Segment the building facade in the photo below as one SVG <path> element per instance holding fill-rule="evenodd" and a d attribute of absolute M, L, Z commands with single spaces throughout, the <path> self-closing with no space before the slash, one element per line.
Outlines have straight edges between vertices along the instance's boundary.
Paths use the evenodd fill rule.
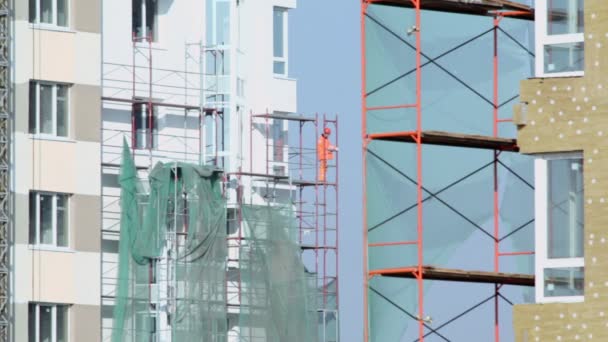
<path fill-rule="evenodd" d="M 98 166 L 101 155 L 101 67 L 101 1 L 48 0 L 14 1 L 13 45 L 15 62 L 13 72 L 14 89 L 13 182 L 14 189 L 13 290 L 13 337 L 15 341 L 100 341 L 100 335 L 94 332 L 100 328 L 101 302 L 100 298 L 101 198 L 101 174 Z"/>
<path fill-rule="evenodd" d="M 605 133 L 608 129 L 605 81 L 607 55 L 604 51 L 608 29 L 605 18 L 608 11 L 608 4 L 598 0 L 576 1 L 556 1 L 536 0 L 536 77 L 521 82 L 521 104 L 516 111 L 516 121 L 518 125 L 518 144 L 523 152 L 535 158 L 535 268 L 536 278 L 535 293 L 536 303 L 514 306 L 514 324 L 517 341 L 602 341 L 608 339 L 606 324 L 606 310 L 608 303 L 608 285 L 606 273 L 606 183 L 608 179 L 603 171 L 607 166 Z"/>

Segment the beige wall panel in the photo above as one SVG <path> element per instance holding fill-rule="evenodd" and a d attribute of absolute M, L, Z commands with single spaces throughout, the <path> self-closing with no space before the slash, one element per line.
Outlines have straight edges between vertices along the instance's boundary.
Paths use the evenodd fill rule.
<path fill-rule="evenodd" d="M 534 79 L 523 81 L 521 87 L 521 101 L 528 104 L 525 126 L 519 128 L 518 143 L 523 153 L 540 153 L 574 151 L 583 151 L 584 156 L 585 226 L 585 297 L 583 303 L 563 304 L 539 304 L 517 305 L 514 309 L 514 324 L 517 341 L 608 341 L 608 171 L 608 74 L 608 40 L 608 2 L 600 0 L 585 0 L 585 77 Z"/>
<path fill-rule="evenodd" d="M 101 88 L 97 86 L 92 86 L 76 84 L 71 88 L 71 101 L 72 107 L 71 123 L 71 136 L 78 141 L 87 141 L 100 142 L 101 118 Z"/>
<path fill-rule="evenodd" d="M 72 226 L 71 232 L 73 248 L 78 251 L 95 252 L 100 252 L 101 244 L 101 196 L 74 195 L 72 198 L 72 213 L 71 218 L 72 222 Z"/>
<path fill-rule="evenodd" d="M 72 12 L 72 26 L 74 30 L 84 32 L 97 33 L 101 33 L 101 0 L 73 0 L 71 8 Z"/>
<path fill-rule="evenodd" d="M 76 62 L 75 56 L 76 44 L 75 46 L 76 33 L 45 30 L 36 29 L 31 31 L 33 34 L 33 54 L 34 58 L 33 69 L 33 78 L 43 80 L 61 81 L 75 83 L 75 70 L 74 66 Z M 81 63 L 86 63 L 86 61 L 78 61 Z"/>
<path fill-rule="evenodd" d="M 30 254 L 32 265 L 32 297 L 28 300 L 57 303 L 67 303 L 93 305 L 100 305 L 99 281 L 100 277 L 99 264 L 99 253 L 75 253 L 38 250 L 31 250 Z"/>
<path fill-rule="evenodd" d="M 100 159 L 100 147 L 98 143 L 73 142 L 46 140 L 35 140 L 31 140 L 33 172 L 32 189 L 67 193 L 93 195 L 100 195 L 100 171 L 98 166 Z"/>
<path fill-rule="evenodd" d="M 32 40 L 31 44 L 32 48 L 33 64 L 25 66 L 30 70 L 30 78 L 44 80 L 91 85 L 100 85 L 101 55 L 101 34 L 68 31 L 68 32 L 39 29 L 30 29 Z M 24 34 L 23 38 L 28 38 Z"/>
<path fill-rule="evenodd" d="M 79 341 L 96 342 L 100 341 L 101 327 L 101 310 L 100 306 L 82 305 L 74 305 L 72 308 L 72 327 L 71 331 L 72 337 L 71 341 Z"/>

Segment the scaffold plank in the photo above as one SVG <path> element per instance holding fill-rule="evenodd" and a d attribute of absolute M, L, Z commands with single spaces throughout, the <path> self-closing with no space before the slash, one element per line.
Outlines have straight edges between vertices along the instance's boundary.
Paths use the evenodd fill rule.
<path fill-rule="evenodd" d="M 431 266 L 423 266 L 423 279 L 432 280 L 478 283 L 501 284 L 533 287 L 535 283 L 535 275 L 496 272 L 476 271 L 471 271 L 456 269 L 439 268 Z M 369 271 L 372 274 L 382 276 L 404 278 L 416 278 L 412 270 L 417 270 L 415 266 L 403 268 L 393 268 Z"/>
<path fill-rule="evenodd" d="M 437 145 L 459 147 L 511 151 L 515 152 L 519 150 L 516 139 L 506 138 L 501 138 L 488 136 L 464 134 L 438 131 L 425 131 L 421 133 L 422 144 Z M 368 137 L 373 140 L 391 141 L 395 142 L 416 143 L 416 132 L 388 132 L 382 133 L 370 134 Z"/>
<path fill-rule="evenodd" d="M 282 120 L 291 121 L 310 122 L 314 122 L 316 119 L 312 117 L 307 117 L 300 115 L 277 114 L 272 114 L 268 113 L 269 114 L 264 114 L 252 115 L 255 117 L 260 118 L 264 118 Z"/>
<path fill-rule="evenodd" d="M 534 9 L 526 5 L 512 1 L 504 0 L 421 0 L 421 9 L 426 10 L 485 16 L 494 16 L 498 13 L 503 12 L 522 12 L 517 14 L 517 18 L 532 20 L 534 19 Z M 373 0 L 368 2 L 373 4 L 412 8 L 413 4 L 411 0 Z"/>
<path fill-rule="evenodd" d="M 277 180 L 287 180 L 289 176 L 283 175 L 278 175 L 261 173 L 247 172 L 238 172 L 234 173 L 230 173 L 230 175 L 239 176 L 257 177 L 262 178 L 267 178 Z"/>
<path fill-rule="evenodd" d="M 334 186 L 337 184 L 332 182 L 318 181 L 312 180 L 292 179 L 288 179 L 290 180 L 286 180 L 282 181 L 282 183 L 289 184 L 295 186 L 303 187 L 314 186 Z"/>

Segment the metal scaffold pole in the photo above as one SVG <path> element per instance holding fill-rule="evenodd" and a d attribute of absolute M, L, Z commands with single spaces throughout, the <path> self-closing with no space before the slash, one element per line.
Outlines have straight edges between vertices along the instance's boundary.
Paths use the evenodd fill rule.
<path fill-rule="evenodd" d="M 12 47 L 11 32 L 12 4 L 11 0 L 0 0 L 0 341 L 11 341 L 11 323 L 12 319 L 10 266 L 11 262 L 11 253 L 10 249 L 11 239 L 12 202 L 10 185 L 11 181 L 11 156 L 10 152 L 12 136 L 12 86 L 11 71 Z"/>

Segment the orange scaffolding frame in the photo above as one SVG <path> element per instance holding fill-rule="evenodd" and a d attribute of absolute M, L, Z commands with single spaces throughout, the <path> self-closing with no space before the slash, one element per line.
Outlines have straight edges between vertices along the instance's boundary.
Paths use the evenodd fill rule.
<path fill-rule="evenodd" d="M 534 20 L 534 10 L 529 6 L 505 0 L 484 0 L 478 3 L 474 3 L 451 0 L 361 0 L 360 20 L 362 79 L 361 99 L 362 113 L 362 131 L 363 149 L 362 154 L 363 176 L 363 225 L 364 313 L 364 342 L 370 342 L 370 329 L 369 282 L 371 278 L 380 276 L 410 278 L 415 278 L 417 286 L 417 315 L 409 315 L 418 322 L 418 341 L 424 341 L 425 337 L 435 334 L 447 341 L 437 330 L 466 314 L 468 310 L 436 328 L 430 327 L 425 321 L 425 303 L 424 280 L 437 280 L 494 284 L 494 295 L 473 307 L 494 299 L 494 342 L 500 342 L 499 305 L 499 298 L 506 300 L 499 291 L 503 285 L 534 286 L 534 275 L 500 273 L 500 257 L 532 255 L 534 251 L 510 252 L 501 251 L 499 243 L 512 233 L 500 237 L 500 217 L 498 183 L 498 165 L 503 165 L 498 158 L 502 152 L 517 152 L 518 148 L 515 139 L 499 138 L 498 127 L 500 123 L 511 122 L 511 119 L 499 118 L 499 109 L 514 98 L 502 103 L 499 99 L 499 76 L 498 31 L 506 32 L 499 27 L 501 19 L 508 17 L 526 20 Z M 424 188 L 422 167 L 423 153 L 423 145 L 436 145 L 494 150 L 494 160 L 486 166 L 493 165 L 493 232 L 490 236 L 494 242 L 493 272 L 468 271 L 452 269 L 441 269 L 425 264 L 423 256 L 424 249 L 423 202 L 438 195 Z M 422 68 L 443 56 L 492 31 L 494 47 L 493 56 L 493 97 L 491 101 L 486 99 L 493 107 L 492 114 L 493 119 L 492 136 L 482 136 L 447 132 L 427 131 L 422 130 L 423 111 L 422 106 Z M 412 179 L 391 166 L 396 171 L 416 184 L 416 205 L 411 207 L 417 210 L 416 239 L 409 241 L 388 241 L 377 243 L 368 243 L 367 204 L 367 156 L 374 153 L 368 150 L 368 145 L 374 140 L 416 144 L 416 178 Z M 383 26 L 389 32 L 415 50 L 416 103 L 368 107 L 367 100 L 366 20 L 371 20 L 381 26 L 383 25 L 368 15 L 369 5 L 384 5 L 392 7 L 411 8 L 415 15 L 415 24 L 410 33 L 415 35 L 415 45 L 406 42 L 388 28 Z M 493 28 L 478 36 L 442 54 L 434 59 L 424 54 L 422 50 L 421 10 L 428 10 L 485 16 L 493 20 Z M 373 133 L 368 131 L 367 120 L 368 111 L 411 108 L 416 110 L 416 129 L 411 131 Z M 369 248 L 375 248 L 401 245 L 411 245 L 417 248 L 417 263 L 413 266 L 378 269 L 369 269 Z M 520 230 L 530 224 L 533 220 L 514 230 Z M 476 92 L 462 81 L 458 81 L 473 92 Z M 422 57 L 429 61 L 422 64 Z M 429 192 L 429 196 L 425 198 L 424 192 Z M 444 72 L 450 72 L 439 66 Z"/>

